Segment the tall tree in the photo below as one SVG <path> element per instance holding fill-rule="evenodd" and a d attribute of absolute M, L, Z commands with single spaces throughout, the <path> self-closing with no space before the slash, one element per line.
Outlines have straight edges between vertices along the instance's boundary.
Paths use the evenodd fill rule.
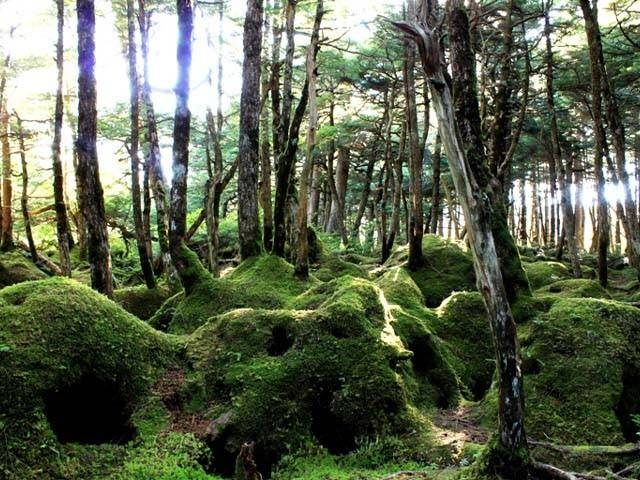
<path fill-rule="evenodd" d="M 245 259 L 260 254 L 258 214 L 258 183 L 260 91 L 263 0 L 247 0 L 247 9 L 244 26 L 244 50 L 243 77 L 240 108 L 239 156 L 238 175 L 238 221 L 241 259 Z"/>
<path fill-rule="evenodd" d="M 56 50 L 57 84 L 54 120 L 54 130 L 52 147 L 53 179 L 54 198 L 56 217 L 56 228 L 61 270 L 65 276 L 71 276 L 71 265 L 69 252 L 71 236 L 64 190 L 64 177 L 61 156 L 61 136 L 63 120 L 63 88 L 64 66 L 64 0 L 56 0 L 57 12 L 57 39 Z"/>
<path fill-rule="evenodd" d="M 298 242 L 296 253 L 295 273 L 299 278 L 308 279 L 309 273 L 309 251 L 307 222 L 308 218 L 308 198 L 310 177 L 315 151 L 318 116 L 316 86 L 317 74 L 316 58 L 319 47 L 319 33 L 322 17 L 324 13 L 323 0 L 317 0 L 316 13 L 310 43 L 307 50 L 306 63 L 309 97 L 309 118 L 306 142 L 306 155 L 300 181 L 297 217 L 297 228 Z"/>
<path fill-rule="evenodd" d="M 96 144 L 97 137 L 96 84 L 94 71 L 95 63 L 95 9 L 93 0 L 77 0 L 78 66 L 79 71 L 78 84 L 78 132 L 76 144 L 78 159 L 77 173 L 78 185 L 82 199 L 82 210 L 88 234 L 88 259 L 91 266 L 91 275 L 92 287 L 110 297 L 113 295 L 113 283 L 111 267 L 111 260 L 106 222 L 102 184 L 100 180 Z"/>
<path fill-rule="evenodd" d="M 131 186 L 136 243 L 143 277 L 148 288 L 154 288 L 156 284 L 150 257 L 151 253 L 148 249 L 142 214 L 141 193 L 140 183 L 139 140 L 140 93 L 137 63 L 137 50 L 135 34 L 135 23 L 134 19 L 135 13 L 134 0 L 127 0 L 127 19 L 128 53 L 130 93 L 130 140 L 129 153 L 131 161 Z"/>
<path fill-rule="evenodd" d="M 16 118 L 18 143 L 21 163 L 22 186 L 21 203 L 21 208 L 29 252 L 34 263 L 37 263 L 39 259 L 32 232 L 31 220 L 28 208 L 28 186 L 29 182 L 26 155 L 25 137 L 26 133 L 24 130 L 22 120 L 18 114 L 14 111 L 14 117 Z"/>
<path fill-rule="evenodd" d="M 423 24 L 396 22 L 397 26 L 417 42 L 425 74 L 429 79 L 431 97 L 436 113 L 443 146 L 446 153 L 458 197 L 464 211 L 477 280 L 488 314 L 495 348 L 498 377 L 499 407 L 498 431 L 500 447 L 493 458 L 497 461 L 489 466 L 507 478 L 528 478 L 528 451 L 524 425 L 524 402 L 522 378 L 516 328 L 501 272 L 489 215 L 491 207 L 485 196 L 477 194 L 481 189 L 468 162 L 456 122 L 453 101 L 445 74 L 439 37 L 432 29 Z M 454 1 L 452 6 L 462 7 L 461 1 Z"/>
<path fill-rule="evenodd" d="M 600 284 L 605 288 L 608 282 L 608 271 L 607 258 L 610 235 L 610 227 L 608 205 L 605 195 L 605 179 L 603 167 L 603 160 L 606 147 L 606 137 L 603 120 L 602 101 L 603 80 L 598 49 L 598 45 L 601 45 L 600 34 L 597 21 L 597 3 L 594 2 L 593 9 L 589 0 L 580 0 L 580 4 L 583 14 L 587 39 L 589 47 L 589 52 L 591 76 L 591 113 L 595 134 L 594 157 L 594 165 L 597 187 L 597 228 L 598 276 Z"/>
<path fill-rule="evenodd" d="M 173 174 L 170 198 L 170 217 L 169 240 L 171 256 L 186 292 L 190 291 L 193 279 L 188 276 L 189 271 L 187 261 L 184 254 L 184 240 L 186 232 L 187 197 L 187 187 L 191 114 L 189 109 L 190 73 L 192 58 L 193 6 L 192 0 L 177 0 L 178 24 L 178 39 L 177 52 L 178 76 L 175 89 L 176 99 L 176 106 L 174 118 L 173 141 L 173 157 L 172 168 Z"/>

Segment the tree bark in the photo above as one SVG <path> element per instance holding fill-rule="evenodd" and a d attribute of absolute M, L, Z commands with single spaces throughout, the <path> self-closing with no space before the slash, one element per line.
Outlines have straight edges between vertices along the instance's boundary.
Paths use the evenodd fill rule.
<path fill-rule="evenodd" d="M 602 71 L 599 64 L 598 45 L 601 45 L 599 29 L 597 23 L 597 7 L 592 9 L 589 0 L 579 0 L 585 23 L 585 29 L 588 42 L 591 74 L 592 102 L 591 113 L 594 125 L 595 140 L 594 151 L 594 165 L 597 189 L 597 225 L 598 239 L 597 243 L 598 261 L 598 277 L 601 285 L 606 288 L 608 281 L 608 271 L 607 258 L 610 233 L 610 225 L 607 201 L 605 195 L 605 178 L 603 168 L 603 158 L 606 145 L 606 137 L 603 123 L 602 106 L 602 92 L 603 84 Z"/>
<path fill-rule="evenodd" d="M 56 52 L 57 84 L 52 148 L 53 182 L 54 198 L 56 217 L 56 229 L 59 255 L 60 259 L 60 268 L 65 276 L 71 277 L 70 244 L 69 240 L 71 235 L 64 190 L 64 177 L 61 156 L 61 136 L 63 121 L 63 85 L 64 63 L 64 0 L 56 0 L 57 12 L 57 37 Z"/>
<path fill-rule="evenodd" d="M 260 113 L 261 119 L 260 174 L 259 190 L 260 194 L 260 204 L 263 214 L 263 244 L 265 251 L 271 251 L 273 243 L 273 214 L 271 198 L 271 151 L 269 129 L 270 123 L 269 112 L 264 103 Z M 262 75 L 262 83 L 261 88 L 263 99 L 267 100 L 272 90 L 271 85 L 271 79 L 269 74 L 268 63 L 265 58 Z M 268 12 L 265 16 L 265 32 L 269 31 L 270 23 L 270 16 Z M 264 52 L 269 51 L 266 47 L 266 39 L 269 37 L 265 35 L 265 45 Z"/>
<path fill-rule="evenodd" d="M 169 207 L 164 176 L 161 163 L 161 156 L 154 105 L 151 95 L 151 89 L 149 77 L 149 60 L 148 56 L 149 34 L 149 23 L 145 0 L 138 0 L 138 17 L 141 35 L 141 49 L 143 64 L 143 74 L 142 97 L 145 108 L 148 146 L 148 155 L 146 161 L 148 165 L 150 186 L 153 194 L 156 211 L 156 226 L 163 267 L 167 275 L 167 280 L 172 291 L 179 290 L 180 282 L 175 267 L 171 258 L 169 240 Z"/>
<path fill-rule="evenodd" d="M 432 211 L 429 228 L 430 233 L 435 234 L 437 233 L 438 221 L 441 209 L 441 196 L 440 192 L 441 174 L 441 138 L 439 132 L 436 137 L 433 155 L 432 180 L 433 184 L 432 203 L 431 211 Z"/>
<path fill-rule="evenodd" d="M 2 209 L 0 239 L 0 250 L 7 251 L 14 248 L 13 237 L 12 189 L 12 173 L 11 150 L 9 138 L 10 134 L 10 130 L 9 113 L 7 109 L 6 94 L 4 100 L 4 104 L 0 105 L 0 141 L 2 145 L 2 193 L 1 197 L 2 203 Z"/>
<path fill-rule="evenodd" d="M 466 158 L 463 143 L 458 132 L 453 107 L 453 102 L 444 73 L 438 38 L 430 28 L 404 22 L 394 24 L 418 43 L 424 71 L 429 78 L 432 102 L 436 112 L 440 133 L 451 171 L 455 187 L 467 221 L 467 232 L 470 243 L 478 285 L 488 312 L 495 349 L 498 378 L 499 416 L 498 420 L 499 446 L 496 450 L 495 463 L 487 467 L 509 478 L 527 478 L 528 466 L 528 450 L 524 426 L 524 407 L 523 386 L 515 324 L 504 285 L 494 241 L 490 212 L 491 206 L 483 195 Z"/>
<path fill-rule="evenodd" d="M 127 0 L 127 20 L 129 76 L 130 90 L 130 144 L 129 151 L 131 163 L 131 188 L 133 216 L 139 260 L 142 272 L 147 288 L 151 289 L 156 286 L 151 260 L 149 254 L 142 215 L 141 193 L 139 173 L 140 168 L 139 161 L 139 141 L 140 131 L 139 127 L 140 105 L 139 84 L 137 64 L 137 53 L 134 18 L 135 14 L 134 0 Z"/>
<path fill-rule="evenodd" d="M 317 6 L 311 38 L 306 57 L 306 69 L 308 81 L 309 101 L 309 117 L 306 141 L 306 155 L 301 175 L 298 201 L 297 224 L 298 243 L 296 253 L 295 276 L 305 280 L 309 278 L 309 250 L 307 225 L 309 178 L 313 164 L 318 118 L 317 97 L 316 93 L 317 75 L 316 58 L 319 48 L 319 33 L 321 21 L 324 13 L 323 0 L 317 0 Z"/>
<path fill-rule="evenodd" d="M 78 60 L 79 75 L 78 80 L 78 133 L 76 145 L 78 156 L 77 179 L 82 201 L 82 211 L 87 229 L 88 239 L 88 259 L 91 266 L 91 277 L 92 287 L 109 297 L 113 297 L 113 283 L 109 243 L 104 204 L 103 191 L 100 179 L 96 143 L 97 136 L 96 83 L 94 72 L 95 60 L 95 13 L 93 0 L 77 0 Z"/>
<path fill-rule="evenodd" d="M 238 177 L 238 220 L 240 251 L 241 258 L 245 259 L 259 254 L 261 250 L 259 242 L 258 207 L 258 190 L 259 134 L 261 58 L 263 4 L 262 0 L 248 0 L 244 28 L 244 50 L 243 77 L 240 110 L 239 156 Z"/>
<path fill-rule="evenodd" d="M 408 237 L 409 248 L 408 267 L 412 270 L 417 270 L 423 263 L 422 244 L 423 232 L 422 178 L 423 153 L 421 149 L 418 131 L 415 83 L 415 68 L 416 48 L 413 43 L 406 41 L 405 46 L 405 56 L 403 70 L 406 107 L 406 116 L 409 153 L 409 169 L 411 202 Z M 417 17 L 414 0 L 408 0 L 408 18 L 413 22 Z"/>
<path fill-rule="evenodd" d="M 341 233 L 345 227 L 344 223 L 345 215 L 345 206 L 347 189 L 350 167 L 349 151 L 347 147 L 339 147 L 337 150 L 335 173 L 332 178 L 335 183 L 335 196 L 332 201 L 328 226 L 326 231 L 329 233 Z M 330 114 L 331 118 L 334 115 Z"/>
<path fill-rule="evenodd" d="M 24 138 L 25 134 L 23 127 L 21 118 L 14 112 L 17 124 L 17 134 L 20 152 L 22 181 L 21 208 L 29 252 L 34 263 L 38 263 L 39 257 L 33 237 L 30 216 L 28 208 L 28 187 L 29 181 L 26 156 L 26 150 Z"/>

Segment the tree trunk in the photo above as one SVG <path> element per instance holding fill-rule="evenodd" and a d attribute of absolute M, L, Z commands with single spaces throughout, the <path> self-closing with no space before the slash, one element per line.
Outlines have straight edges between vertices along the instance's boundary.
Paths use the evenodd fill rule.
<path fill-rule="evenodd" d="M 488 196 L 491 203 L 491 223 L 493 235 L 509 300 L 514 300 L 519 294 L 530 295 L 530 287 L 520 259 L 516 244 L 508 228 L 506 207 L 504 203 L 504 197 L 499 180 L 493 177 L 489 168 L 482 140 L 481 123 L 476 91 L 475 61 L 470 39 L 468 15 L 460 3 L 454 0 L 449 2 L 449 33 L 451 41 L 451 63 L 454 107 L 458 126 L 468 161 L 473 174 L 481 190 Z M 492 161 L 499 161 L 496 156 Z"/>
<path fill-rule="evenodd" d="M 599 29 L 597 23 L 597 10 L 591 7 L 589 0 L 580 0 L 580 4 L 583 14 L 587 39 L 589 47 L 589 52 L 591 72 L 592 100 L 591 112 L 594 125 L 595 138 L 594 153 L 594 165 L 597 189 L 597 224 L 598 240 L 597 244 L 598 258 L 598 277 L 601 285 L 606 288 L 608 281 L 608 271 L 607 258 L 610 230 L 609 222 L 608 205 L 605 195 L 605 178 L 603 168 L 603 158 L 606 140 L 602 112 L 602 92 L 603 84 L 602 71 L 599 65 L 598 45 L 601 45 Z"/>
<path fill-rule="evenodd" d="M 79 70 L 78 85 L 79 110 L 78 117 L 78 135 L 76 144 L 78 155 L 78 165 L 77 170 L 78 186 L 82 199 L 82 210 L 88 234 L 88 259 L 91 266 L 91 275 L 92 287 L 109 297 L 113 297 L 113 283 L 110 252 L 104 205 L 103 191 L 99 174 L 96 144 L 97 135 L 96 84 L 94 72 L 95 58 L 95 13 L 93 0 L 77 0 L 78 36 L 78 66 Z"/>
<path fill-rule="evenodd" d="M 192 56 L 193 7 L 192 0 L 177 0 L 178 24 L 178 44 L 177 48 L 178 78 L 175 89 L 176 99 L 176 106 L 174 118 L 173 141 L 173 160 L 172 165 L 173 175 L 170 196 L 170 216 L 169 241 L 171 257 L 187 295 L 192 288 L 194 279 L 189 275 L 188 268 L 189 264 L 184 255 L 184 238 L 186 233 L 187 191 L 191 113 L 188 106 L 190 89 L 190 72 Z"/>
<path fill-rule="evenodd" d="M 335 173 L 329 181 L 335 181 L 335 196 L 332 201 L 330 216 L 327 232 L 332 233 L 341 233 L 345 227 L 344 222 L 346 210 L 345 206 L 348 180 L 349 176 L 350 166 L 349 150 L 345 147 L 338 147 Z"/>
<path fill-rule="evenodd" d="M 298 201 L 297 224 L 298 243 L 296 251 L 295 276 L 305 280 L 309 278 L 309 251 L 307 226 L 309 179 L 313 163 L 318 119 L 318 114 L 316 88 L 317 81 L 316 58 L 319 47 L 319 33 L 322 17 L 324 13 L 323 0 L 317 0 L 317 6 L 311 38 L 306 57 L 306 68 L 308 81 L 309 101 L 309 117 L 306 141 L 306 155 L 301 175 Z"/>
<path fill-rule="evenodd" d="M 559 173 L 559 179 L 563 220 L 563 241 L 559 242 L 558 251 L 559 255 L 565 242 L 569 252 L 574 278 L 581 278 L 582 274 L 575 237 L 575 218 L 571 200 L 570 181 L 572 173 L 570 161 L 566 167 L 563 162 L 555 104 L 553 84 L 554 68 L 551 40 L 551 26 L 549 18 L 550 3 L 548 4 L 544 14 L 545 20 L 546 60 L 546 98 L 550 124 L 552 163 L 557 166 Z"/>
<path fill-rule="evenodd" d="M 487 467 L 509 478 L 527 478 L 528 466 L 528 450 L 524 426 L 524 406 L 523 387 L 516 329 L 503 281 L 492 231 L 490 208 L 487 197 L 476 194 L 481 190 L 467 161 L 457 128 L 452 99 L 444 73 L 438 38 L 432 31 L 421 26 L 404 22 L 396 22 L 398 27 L 413 38 L 418 44 L 425 73 L 429 78 L 432 102 L 435 108 L 440 132 L 457 193 L 467 221 L 467 232 L 470 243 L 479 290 L 482 294 L 489 317 L 496 354 L 496 362 L 498 377 L 499 416 L 498 420 L 499 442 L 493 464 Z"/>
<path fill-rule="evenodd" d="M 0 141 L 2 145 L 2 214 L 0 240 L 0 250 L 7 251 L 14 248 L 13 237 L 12 189 L 12 168 L 10 142 L 9 140 L 10 130 L 9 113 L 7 109 L 6 96 L 4 98 L 5 103 L 0 106 Z"/>
<path fill-rule="evenodd" d="M 433 234 L 437 233 L 438 222 L 441 209 L 441 196 L 440 192 L 441 174 L 441 138 L 439 132 L 436 136 L 433 157 L 433 169 L 432 176 L 433 180 L 432 207 L 432 211 L 429 228 L 429 232 Z"/>
<path fill-rule="evenodd" d="M 422 244 L 423 232 L 422 179 L 423 152 L 421 151 L 418 131 L 415 82 L 415 68 L 416 48 L 414 44 L 407 41 L 405 45 L 405 55 L 403 71 L 406 107 L 406 116 L 409 153 L 409 169 L 411 202 L 408 237 L 409 249 L 408 267 L 412 270 L 417 270 L 423 263 Z M 413 22 L 417 17 L 414 0 L 408 0 L 408 18 Z"/>
<path fill-rule="evenodd" d="M 271 251 L 273 243 L 273 213 L 271 199 L 271 153 L 269 125 L 270 124 L 269 113 L 264 102 L 260 113 L 261 119 L 260 175 L 259 189 L 260 193 L 260 204 L 263 214 L 263 243 L 265 251 Z M 271 92 L 271 79 L 268 69 L 268 62 L 265 58 L 262 75 L 262 82 L 261 89 L 263 98 L 266 100 Z M 269 31 L 269 20 L 270 16 L 268 12 L 265 17 L 265 32 Z M 265 44 L 268 37 L 265 35 Z M 268 51 L 265 45 L 264 52 Z"/>
<path fill-rule="evenodd" d="M 375 166 L 376 158 L 373 154 L 369 159 L 364 181 L 362 194 L 352 229 L 351 234 L 351 242 L 355 243 L 359 241 L 360 229 L 364 215 L 369 199 L 371 188 L 371 183 L 373 179 L 373 174 Z"/>
<path fill-rule="evenodd" d="M 17 124 L 17 135 L 19 144 L 21 164 L 22 182 L 21 207 L 27 241 L 30 255 L 34 263 L 38 263 L 39 257 L 33 237 L 29 212 L 28 207 L 28 185 L 29 181 L 26 156 L 26 149 L 24 139 L 25 134 L 22 123 L 21 118 L 14 112 Z"/>
<path fill-rule="evenodd" d="M 61 158 L 61 134 L 63 122 L 63 89 L 64 55 L 64 0 L 56 0 L 57 12 L 57 30 L 58 34 L 56 48 L 57 86 L 54 119 L 54 127 L 52 147 L 53 181 L 54 198 L 56 217 L 56 229 L 60 262 L 60 268 L 64 275 L 70 277 L 71 273 L 70 249 L 69 240 L 71 235 L 65 200 L 63 168 Z"/>
<path fill-rule="evenodd" d="M 172 291 L 177 291 L 181 284 L 171 258 L 169 240 L 169 206 L 161 160 L 161 156 L 154 105 L 151 95 L 151 89 L 149 77 L 149 60 L 148 56 L 149 28 L 148 18 L 145 9 L 145 0 L 138 0 L 138 17 L 141 35 L 141 49 L 143 64 L 143 76 L 142 97 L 145 108 L 147 132 L 148 154 L 146 161 L 148 165 L 150 186 L 152 191 L 156 208 L 156 226 L 163 267 L 167 275 L 167 280 Z"/>
<path fill-rule="evenodd" d="M 248 6 L 244 26 L 244 50 L 243 77 L 240 110 L 240 116 L 238 182 L 238 220 L 240 251 L 241 258 L 245 259 L 260 254 L 258 215 L 258 181 L 259 143 L 260 139 L 259 132 L 261 59 L 263 0 L 248 0 Z"/>
<path fill-rule="evenodd" d="M 149 254 L 142 215 L 141 194 L 139 174 L 139 126 L 140 106 L 139 83 L 137 65 L 137 49 L 136 45 L 134 15 L 135 15 L 134 0 L 127 0 L 127 17 L 128 51 L 130 94 L 130 144 L 129 151 L 131 162 L 131 190 L 133 209 L 133 216 L 138 254 L 142 272 L 147 288 L 151 289 L 156 286 L 151 260 Z"/>

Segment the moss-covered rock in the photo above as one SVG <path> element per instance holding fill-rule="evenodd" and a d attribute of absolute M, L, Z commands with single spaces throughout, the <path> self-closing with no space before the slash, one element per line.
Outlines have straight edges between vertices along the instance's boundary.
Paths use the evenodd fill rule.
<path fill-rule="evenodd" d="M 251 258 L 245 261 L 223 278 L 217 279 L 210 276 L 199 264 L 194 262 L 193 268 L 203 269 L 198 275 L 198 281 L 193 284 L 190 292 L 171 297 L 149 321 L 156 328 L 174 333 L 191 333 L 211 317 L 238 308 L 283 308 L 294 298 L 318 282 L 313 278 L 306 282 L 295 278 L 293 274 L 293 266 L 278 256 L 264 255 Z"/>
<path fill-rule="evenodd" d="M 412 414 L 411 393 L 407 383 L 406 362 L 411 356 L 394 330 L 393 320 L 381 290 L 365 279 L 342 277 L 332 282 L 329 291 L 317 294 L 319 303 L 313 310 L 285 310 L 239 309 L 215 317 L 193 333 L 188 344 L 188 354 L 202 389 L 201 394 L 207 404 L 212 406 L 214 417 L 230 413 L 232 420 L 224 424 L 211 442 L 218 465 L 223 474 L 229 468 L 241 443 L 250 439 L 257 442 L 256 450 L 261 467 L 266 469 L 284 453 L 310 442 L 322 445 L 333 453 L 344 453 L 355 449 L 357 438 L 393 433 L 402 435 L 411 429 L 426 430 L 426 425 Z"/>
<path fill-rule="evenodd" d="M 347 275 L 354 277 L 367 278 L 368 276 L 366 270 L 361 266 L 346 260 L 335 254 L 323 252 L 319 257 L 317 265 L 312 266 L 312 272 L 315 277 L 322 281 L 331 281 L 332 279 Z"/>
<path fill-rule="evenodd" d="M 522 262 L 527 275 L 532 289 L 536 290 L 546 285 L 548 285 L 557 281 L 571 278 L 571 273 L 566 265 L 558 262 L 550 261 L 540 261 L 536 262 Z"/>
<path fill-rule="evenodd" d="M 537 290 L 535 294 L 552 295 L 560 297 L 573 298 L 595 298 L 610 299 L 611 297 L 607 291 L 603 289 L 597 281 L 586 279 L 568 279 L 554 282 Z"/>
<path fill-rule="evenodd" d="M 460 292 L 454 294 L 444 301 L 438 310 L 438 316 L 433 320 L 432 327 L 434 333 L 444 340 L 448 349 L 451 353 L 450 362 L 469 392 L 473 399 L 481 399 L 490 386 L 495 368 L 495 356 L 492 337 L 485 307 L 481 295 L 476 292 Z"/>
<path fill-rule="evenodd" d="M 640 411 L 640 398 L 637 386 L 640 379 L 640 351 L 637 340 L 640 334 L 640 310 L 611 300 L 562 298 L 556 300 L 547 313 L 542 314 L 529 325 L 521 326 L 520 332 L 525 379 L 527 432 L 534 438 L 549 438 L 557 443 L 570 444 L 616 444 L 632 437 L 634 433 L 630 415 Z M 488 416 L 493 422 L 496 417 L 496 393 L 492 390 L 486 401 Z"/>
<path fill-rule="evenodd" d="M 436 307 L 454 291 L 469 290 L 475 290 L 475 276 L 471 254 L 463 248 L 463 245 L 456 242 L 452 242 L 435 235 L 425 235 L 423 241 L 423 247 L 424 265 L 416 271 L 410 271 L 411 276 L 421 291 L 428 307 Z M 402 258 L 397 252 L 391 256 L 386 265 L 392 265 Z"/>
<path fill-rule="evenodd" d="M 130 417 L 146 393 L 158 370 L 169 361 L 175 350 L 174 343 L 103 296 L 72 280 L 54 278 L 47 280 L 23 283 L 0 290 L 0 392 L 0 425 L 6 445 L 0 452 L 0 460 L 5 478 L 59 478 L 57 453 L 59 441 L 98 443 L 107 442 L 120 443 L 136 433 Z"/>
<path fill-rule="evenodd" d="M 0 254 L 0 288 L 18 283 L 27 281 L 40 280 L 47 277 L 33 262 L 18 251 L 8 251 Z"/>
<path fill-rule="evenodd" d="M 147 320 L 152 317 L 171 295 L 169 288 L 165 286 L 158 286 L 154 289 L 150 289 L 143 285 L 132 287 L 128 287 L 114 291 L 114 300 L 125 310 L 143 320 Z"/>

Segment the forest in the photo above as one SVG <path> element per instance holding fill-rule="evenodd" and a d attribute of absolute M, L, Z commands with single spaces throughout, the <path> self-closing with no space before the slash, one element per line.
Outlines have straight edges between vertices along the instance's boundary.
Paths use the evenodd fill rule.
<path fill-rule="evenodd" d="M 232 0 L 0 0 L 0 480 L 607 480 L 640 479 L 640 2 L 631 0 Z"/>

